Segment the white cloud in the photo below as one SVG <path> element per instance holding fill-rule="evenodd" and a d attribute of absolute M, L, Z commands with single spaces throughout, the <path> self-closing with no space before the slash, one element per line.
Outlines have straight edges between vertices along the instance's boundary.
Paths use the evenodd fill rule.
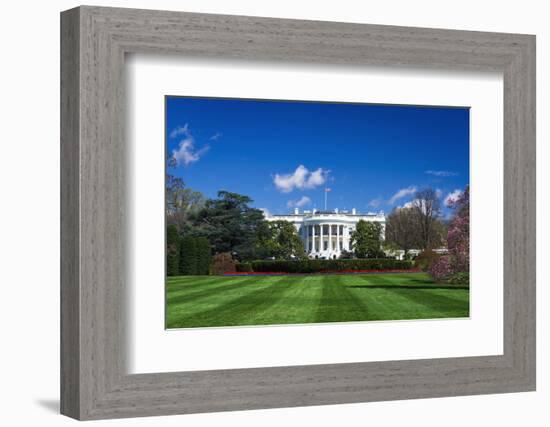
<path fill-rule="evenodd" d="M 426 170 L 425 173 L 428 174 L 439 177 L 444 177 L 457 176 L 458 174 L 457 172 L 442 170 Z"/>
<path fill-rule="evenodd" d="M 212 135 L 209 139 L 209 140 L 214 141 L 215 141 L 222 137 L 223 134 L 220 132 L 216 132 L 216 133 Z"/>
<path fill-rule="evenodd" d="M 306 206 L 310 204 L 311 203 L 311 199 L 310 198 L 306 196 L 302 196 L 300 199 L 293 201 L 294 200 L 289 200 L 287 203 L 287 207 L 291 208 L 292 207 L 298 207 L 298 208 Z"/>
<path fill-rule="evenodd" d="M 284 193 L 289 193 L 296 189 L 302 190 L 315 188 L 322 185 L 326 182 L 329 171 L 322 168 L 320 168 L 310 172 L 304 165 L 299 165 L 293 173 L 287 174 L 275 174 L 274 179 L 274 183 L 277 189 L 278 190 Z"/>
<path fill-rule="evenodd" d="M 170 134 L 170 138 L 175 138 L 181 135 L 190 136 L 188 124 L 183 125 L 185 126 L 179 126 L 173 129 Z"/>
<path fill-rule="evenodd" d="M 375 208 L 379 207 L 382 203 L 382 199 L 380 198 L 374 198 L 376 199 L 372 199 L 368 204 L 369 207 Z"/>
<path fill-rule="evenodd" d="M 409 186 L 409 187 L 398 190 L 390 199 L 388 203 L 393 204 L 398 200 L 405 197 L 412 195 L 418 191 L 416 190 L 418 190 L 416 186 Z"/>
<path fill-rule="evenodd" d="M 462 190 L 458 189 L 457 189 L 445 196 L 444 202 L 445 206 L 449 207 L 459 198 L 462 193 Z"/>
<path fill-rule="evenodd" d="M 180 141 L 178 148 L 172 151 L 172 156 L 176 163 L 176 165 L 184 164 L 186 166 L 197 161 L 210 149 L 210 145 L 205 145 L 198 150 L 195 146 L 195 142 L 194 138 L 190 132 L 188 125 L 186 124 L 185 126 L 176 128 L 171 132 L 170 137 L 173 138 L 183 135 L 186 137 Z"/>
<path fill-rule="evenodd" d="M 439 188 L 435 190 L 435 194 L 438 199 L 442 197 L 443 193 L 443 191 Z"/>

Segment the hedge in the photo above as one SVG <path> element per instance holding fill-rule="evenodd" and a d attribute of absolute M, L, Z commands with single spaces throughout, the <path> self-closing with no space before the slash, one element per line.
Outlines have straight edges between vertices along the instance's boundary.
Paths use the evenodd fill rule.
<path fill-rule="evenodd" d="M 246 264 L 250 264 L 251 268 L 253 272 L 301 273 L 306 273 L 367 270 L 405 270 L 413 268 L 414 262 L 406 260 L 382 259 L 350 259 L 328 260 L 317 260 L 292 260 L 294 261 L 278 260 L 253 261 L 250 263 L 242 263 L 237 265 L 237 271 L 244 272 L 248 272 Z"/>
<path fill-rule="evenodd" d="M 196 270 L 196 274 L 201 275 L 209 275 L 210 265 L 212 261 L 211 245 L 208 239 L 203 237 L 198 237 L 200 238 L 196 238 L 196 251 L 197 259 Z"/>
<path fill-rule="evenodd" d="M 236 265 L 236 272 L 253 272 L 252 264 L 249 262 L 241 262 Z"/>
<path fill-rule="evenodd" d="M 180 251 L 180 240 L 177 229 L 174 225 L 170 225 L 167 227 L 166 240 L 166 272 L 168 276 L 177 276 L 179 273 Z"/>
<path fill-rule="evenodd" d="M 211 247 L 209 241 L 205 238 L 199 237 L 199 238 L 187 236 L 181 239 L 180 253 L 179 274 L 184 275 L 208 275 L 212 258 L 211 253 Z"/>

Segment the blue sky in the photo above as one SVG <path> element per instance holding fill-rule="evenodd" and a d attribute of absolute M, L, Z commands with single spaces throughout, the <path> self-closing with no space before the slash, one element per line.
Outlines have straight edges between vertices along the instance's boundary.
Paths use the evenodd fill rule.
<path fill-rule="evenodd" d="M 332 103 L 176 97 L 166 97 L 166 154 L 175 158 L 177 166 L 169 168 L 169 172 L 182 178 L 187 186 L 202 193 L 207 197 L 215 197 L 218 190 L 226 190 L 247 195 L 254 199 L 253 206 L 275 213 L 288 213 L 297 205 L 301 209 L 324 209 L 324 189 L 328 186 L 328 209 L 356 209 L 360 212 L 390 212 L 395 206 L 402 206 L 413 199 L 415 190 L 432 186 L 441 196 L 442 204 L 469 183 L 469 108 Z"/>

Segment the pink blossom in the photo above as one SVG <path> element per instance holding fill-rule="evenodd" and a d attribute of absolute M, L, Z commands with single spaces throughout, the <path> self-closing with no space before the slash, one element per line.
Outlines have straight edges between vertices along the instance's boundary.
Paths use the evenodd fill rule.
<path fill-rule="evenodd" d="M 469 253 L 470 241 L 469 218 L 469 186 L 457 199 L 452 201 L 451 207 L 454 209 L 454 215 L 448 230 L 447 239 L 447 246 L 450 253 L 446 256 L 440 257 L 438 261 L 433 265 L 429 272 L 433 276 L 435 280 L 440 281 L 446 280 L 456 273 L 469 273 Z"/>

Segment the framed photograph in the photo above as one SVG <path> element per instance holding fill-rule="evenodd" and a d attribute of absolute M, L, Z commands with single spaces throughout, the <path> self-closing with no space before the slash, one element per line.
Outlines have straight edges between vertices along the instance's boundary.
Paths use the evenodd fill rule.
<path fill-rule="evenodd" d="M 81 420 L 360 402 L 535 390 L 535 36 L 528 35 L 382 26 L 83 6 L 61 13 L 61 248 L 61 412 Z"/>

